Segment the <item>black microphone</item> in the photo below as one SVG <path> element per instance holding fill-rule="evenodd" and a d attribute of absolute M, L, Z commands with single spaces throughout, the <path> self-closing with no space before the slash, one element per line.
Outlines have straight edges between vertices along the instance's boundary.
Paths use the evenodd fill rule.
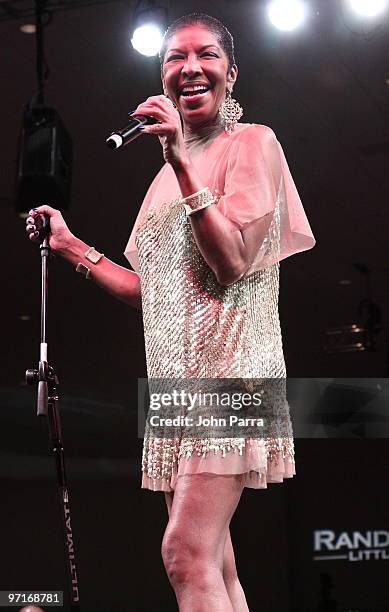
<path fill-rule="evenodd" d="M 159 122 L 154 117 L 148 116 L 140 115 L 131 119 L 128 125 L 121 129 L 115 131 L 105 140 L 108 147 L 115 150 L 127 145 L 130 142 L 136 138 L 141 134 L 140 126 L 145 125 L 151 125 Z"/>

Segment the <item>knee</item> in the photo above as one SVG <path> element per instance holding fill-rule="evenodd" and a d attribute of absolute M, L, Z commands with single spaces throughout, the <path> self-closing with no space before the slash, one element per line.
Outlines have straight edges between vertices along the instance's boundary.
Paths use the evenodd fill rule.
<path fill-rule="evenodd" d="M 196 557 L 196 552 L 185 537 L 183 533 L 181 538 L 180 533 L 167 530 L 165 533 L 162 544 L 162 558 L 168 577 L 172 584 L 182 584 L 188 581 L 188 574 L 193 572 L 193 561 Z"/>
<path fill-rule="evenodd" d="M 173 587 L 181 587 L 187 584 L 204 586 L 207 579 L 207 559 L 206 555 L 195 542 L 190 541 L 186 534 L 167 530 L 163 539 L 162 546 L 162 557 L 167 574 Z"/>

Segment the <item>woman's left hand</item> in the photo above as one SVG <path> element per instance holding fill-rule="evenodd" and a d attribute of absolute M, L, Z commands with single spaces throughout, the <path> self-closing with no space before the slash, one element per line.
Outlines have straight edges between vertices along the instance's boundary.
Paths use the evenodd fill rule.
<path fill-rule="evenodd" d="M 166 162 L 171 164 L 173 168 L 182 165 L 186 160 L 188 156 L 183 136 L 181 125 L 180 116 L 170 100 L 163 95 L 149 97 L 144 103 L 140 104 L 132 114 L 133 117 L 140 115 L 152 116 L 160 122 L 156 124 L 145 126 L 142 130 L 143 133 L 158 135 L 160 141 L 163 148 L 163 155 Z"/>

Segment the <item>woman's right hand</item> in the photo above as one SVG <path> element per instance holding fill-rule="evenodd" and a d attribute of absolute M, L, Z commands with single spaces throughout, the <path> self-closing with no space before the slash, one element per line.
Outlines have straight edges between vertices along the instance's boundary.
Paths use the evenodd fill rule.
<path fill-rule="evenodd" d="M 39 215 L 45 214 L 49 217 L 50 229 L 48 236 L 49 245 L 53 252 L 64 254 L 75 237 L 69 229 L 60 211 L 47 205 L 43 205 L 29 211 L 29 215 L 26 221 L 26 231 L 30 240 L 33 242 L 42 242 L 42 238 L 39 237 L 39 231 L 42 227 L 42 223 L 38 216 Z"/>

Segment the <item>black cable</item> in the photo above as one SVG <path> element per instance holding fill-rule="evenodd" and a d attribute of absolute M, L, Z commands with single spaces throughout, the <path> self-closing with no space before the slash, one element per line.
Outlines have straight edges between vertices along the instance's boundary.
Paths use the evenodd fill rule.
<path fill-rule="evenodd" d="M 45 77 L 44 70 L 45 66 L 44 49 L 44 39 L 42 18 L 42 14 L 47 0 L 35 0 L 36 10 L 36 60 L 37 82 L 38 87 L 37 98 L 38 105 L 44 105 L 44 87 Z"/>

